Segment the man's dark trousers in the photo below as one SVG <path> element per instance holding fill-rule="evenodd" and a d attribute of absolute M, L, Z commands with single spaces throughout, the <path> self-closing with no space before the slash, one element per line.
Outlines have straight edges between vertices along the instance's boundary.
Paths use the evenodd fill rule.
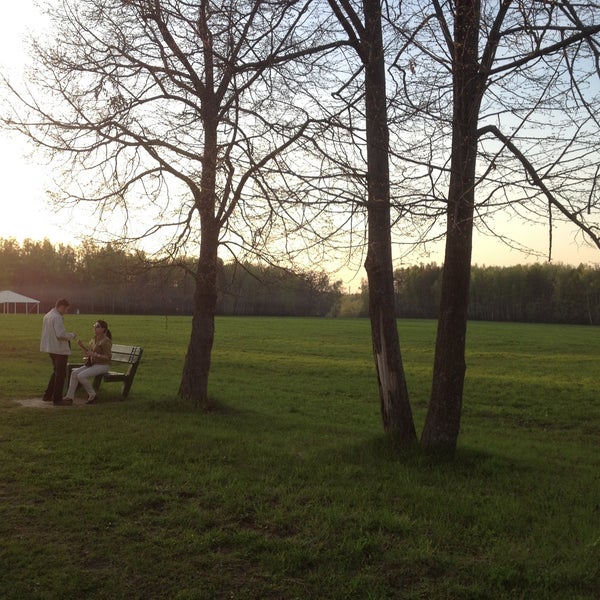
<path fill-rule="evenodd" d="M 44 396 L 44 401 L 60 401 L 63 396 L 64 385 L 66 377 L 68 359 L 68 355 L 56 354 L 50 353 L 49 355 L 53 365 L 53 372 L 48 383 Z"/>

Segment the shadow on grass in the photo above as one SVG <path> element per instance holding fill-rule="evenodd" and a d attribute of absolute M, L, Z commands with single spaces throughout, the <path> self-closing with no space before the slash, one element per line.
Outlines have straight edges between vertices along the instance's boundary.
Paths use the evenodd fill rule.
<path fill-rule="evenodd" d="M 385 465 L 399 467 L 425 476 L 442 475 L 446 477 L 470 480 L 474 478 L 503 480 L 525 475 L 529 476 L 539 468 L 539 464 L 530 464 L 527 460 L 475 448 L 459 447 L 454 454 L 433 454 L 426 452 L 416 443 L 408 447 L 400 447 L 394 441 L 382 434 L 381 436 L 374 436 L 355 444 L 339 447 L 336 452 L 336 460 L 375 469 Z"/>

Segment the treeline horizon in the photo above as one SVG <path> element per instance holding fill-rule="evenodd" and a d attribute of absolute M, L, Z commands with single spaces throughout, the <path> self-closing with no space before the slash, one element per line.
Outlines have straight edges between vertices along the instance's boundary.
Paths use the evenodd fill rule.
<path fill-rule="evenodd" d="M 77 247 L 43 241 L 26 240 L 20 245 L 15 239 L 0 239 L 0 290 L 9 290 L 40 300 L 40 313 L 49 310 L 60 296 L 68 298 L 76 312 L 99 314 L 143 314 L 192 315 L 195 284 L 193 276 L 195 262 L 192 258 L 175 262 L 153 261 L 142 253 L 132 253 L 110 244 L 101 246 L 89 241 Z M 505 266 L 472 266 L 469 320 L 581 324 L 600 325 L 600 267 L 581 264 L 576 267 L 559 263 Z M 273 266 L 219 261 L 217 315 L 247 316 L 368 317 L 368 286 L 365 280 L 359 293 L 344 293 L 342 281 L 332 282 L 324 271 L 294 272 Z M 431 263 L 395 269 L 394 274 L 396 294 L 396 313 L 399 318 L 438 318 L 439 296 L 443 266 Z"/>
<path fill-rule="evenodd" d="M 48 311 L 58 298 L 67 297 L 73 311 L 100 314 L 148 314 L 191 315 L 194 309 L 195 273 L 196 258 L 188 258 L 170 262 L 153 260 L 143 253 L 132 253 L 112 244 L 100 245 L 90 242 L 77 246 L 53 244 L 47 239 L 42 241 L 24 240 L 22 244 L 13 239 L 0 239 L 0 290 L 10 290 L 40 301 L 40 311 Z M 217 314 L 226 315 L 303 316 L 329 316 L 342 294 L 342 281 L 332 283 L 324 272 L 293 272 L 279 268 L 248 263 L 225 263 L 219 260 Z"/>
<path fill-rule="evenodd" d="M 470 295 L 468 315 L 469 320 L 600 325 L 600 267 L 581 264 L 577 267 L 560 263 L 545 262 L 530 265 L 498 266 L 473 266 L 471 272 Z M 437 318 L 443 265 L 429 264 L 398 269 L 394 272 L 395 280 L 397 315 L 408 318 Z"/>

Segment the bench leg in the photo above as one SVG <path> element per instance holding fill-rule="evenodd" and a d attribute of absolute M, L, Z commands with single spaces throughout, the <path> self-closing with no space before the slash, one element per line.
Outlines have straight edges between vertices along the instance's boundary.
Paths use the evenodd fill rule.
<path fill-rule="evenodd" d="M 133 382 L 133 378 L 129 378 L 124 381 L 122 388 L 122 394 L 123 398 L 127 398 L 129 392 Z"/>

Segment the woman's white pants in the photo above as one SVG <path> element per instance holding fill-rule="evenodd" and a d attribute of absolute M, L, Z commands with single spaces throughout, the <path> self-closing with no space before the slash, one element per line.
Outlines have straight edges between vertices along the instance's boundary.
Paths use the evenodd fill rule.
<path fill-rule="evenodd" d="M 105 364 L 93 364 L 95 365 L 88 366 L 84 365 L 73 370 L 70 377 L 69 386 L 66 397 L 73 399 L 78 384 L 81 384 L 87 392 L 90 397 L 94 396 L 96 393 L 91 382 L 91 381 L 96 375 L 103 374 L 109 371 L 109 365 Z"/>

